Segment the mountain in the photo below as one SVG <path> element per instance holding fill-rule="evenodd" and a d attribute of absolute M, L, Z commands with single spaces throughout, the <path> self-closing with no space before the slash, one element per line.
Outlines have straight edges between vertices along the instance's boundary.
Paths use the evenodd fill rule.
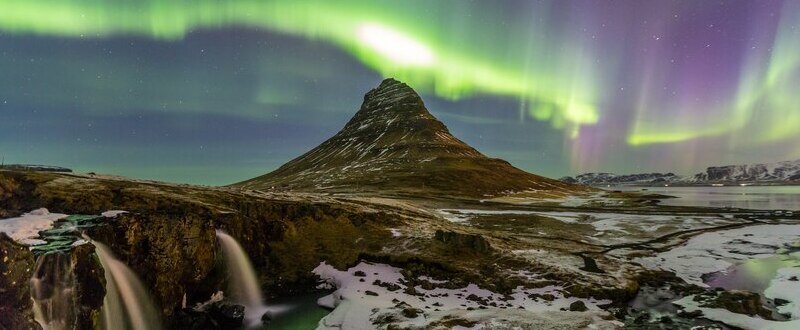
<path fill-rule="evenodd" d="M 587 173 L 572 177 L 568 176 L 558 179 L 565 183 L 589 185 L 622 185 L 626 184 L 641 185 L 659 185 L 668 183 L 682 185 L 721 183 L 736 183 L 795 184 L 800 183 L 800 160 L 773 163 L 717 166 L 709 167 L 705 171 L 691 176 L 681 176 L 670 173 L 652 173 L 621 175 L 609 173 Z"/>
<path fill-rule="evenodd" d="M 599 185 L 634 184 L 660 184 L 681 181 L 683 178 L 672 173 L 649 173 L 639 174 L 619 175 L 611 173 L 587 173 L 572 177 L 563 177 L 558 180 L 568 183 L 587 185 Z"/>
<path fill-rule="evenodd" d="M 524 172 L 501 159 L 489 158 L 452 135 L 444 124 L 436 119 L 426 108 L 420 96 L 406 84 L 390 78 L 366 94 L 360 109 L 344 127 L 334 136 L 308 152 L 288 162 L 273 172 L 232 185 L 247 189 L 361 193 L 365 192 L 422 194 L 427 193 L 467 196 L 493 196 L 525 191 L 567 194 L 588 189 Z"/>
<path fill-rule="evenodd" d="M 689 181 L 694 182 L 783 182 L 800 181 L 800 160 L 773 163 L 740 165 L 733 165 L 708 167 L 705 172 L 699 173 L 693 176 Z"/>

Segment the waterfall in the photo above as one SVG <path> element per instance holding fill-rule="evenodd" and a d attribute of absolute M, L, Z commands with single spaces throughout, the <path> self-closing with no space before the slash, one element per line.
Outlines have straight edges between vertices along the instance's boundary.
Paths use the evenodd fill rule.
<path fill-rule="evenodd" d="M 97 254 L 105 272 L 106 286 L 106 293 L 101 312 L 103 328 L 107 330 L 118 329 L 144 330 L 161 329 L 162 325 L 160 318 L 160 314 L 145 288 L 132 270 L 122 262 L 116 259 L 110 249 L 100 242 L 92 241 L 96 249 Z"/>
<path fill-rule="evenodd" d="M 266 310 L 260 287 L 258 284 L 255 271 L 247 255 L 237 241 L 232 237 L 221 230 L 217 230 L 216 235 L 220 243 L 229 275 L 228 290 L 228 295 L 237 303 L 245 306 L 245 313 L 248 324 L 253 324 L 258 321 Z"/>
<path fill-rule="evenodd" d="M 36 260 L 36 268 L 30 282 L 30 287 L 33 304 L 34 317 L 44 330 L 64 330 L 73 328 L 75 320 L 75 302 L 76 286 L 73 274 L 74 266 L 69 255 L 61 252 L 56 252 L 38 256 Z"/>

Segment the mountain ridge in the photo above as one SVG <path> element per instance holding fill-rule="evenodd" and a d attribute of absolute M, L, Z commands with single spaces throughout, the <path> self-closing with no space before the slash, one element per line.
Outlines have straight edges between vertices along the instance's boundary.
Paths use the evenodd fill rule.
<path fill-rule="evenodd" d="M 680 184 L 684 185 L 699 184 L 714 184 L 718 183 L 725 184 L 800 184 L 800 159 L 796 160 L 771 163 L 763 163 L 736 165 L 710 166 L 703 172 L 688 176 L 682 176 L 671 173 L 650 173 L 618 175 L 611 173 L 586 173 L 574 177 L 566 176 L 559 179 L 561 181 L 575 184 L 594 185 L 637 184 L 645 185 L 650 184 Z"/>

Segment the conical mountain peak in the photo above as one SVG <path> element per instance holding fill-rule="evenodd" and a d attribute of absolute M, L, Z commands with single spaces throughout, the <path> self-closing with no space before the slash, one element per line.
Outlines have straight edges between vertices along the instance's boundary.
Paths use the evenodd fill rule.
<path fill-rule="evenodd" d="M 438 120 L 427 110 L 421 97 L 408 85 L 391 78 L 382 81 L 380 85 L 366 93 L 361 107 L 341 131 L 315 148 L 268 174 L 234 185 L 246 188 L 313 191 L 360 192 L 371 191 L 381 193 L 434 193 L 454 195 L 484 196 L 505 192 L 527 190 L 555 190 L 568 191 L 575 187 L 561 182 L 541 177 L 519 170 L 502 160 L 489 158 L 452 135 L 444 124 Z"/>
<path fill-rule="evenodd" d="M 432 116 L 426 108 L 421 97 L 410 86 L 391 78 L 385 80 L 376 88 L 371 90 L 365 95 L 364 100 L 359 110 L 345 127 L 343 131 L 355 130 L 359 131 L 369 129 L 373 130 L 391 127 L 395 129 L 402 128 L 402 124 L 416 123 L 415 128 L 420 129 L 426 128 L 424 124 L 430 125 L 429 129 L 447 132 L 447 128 Z"/>

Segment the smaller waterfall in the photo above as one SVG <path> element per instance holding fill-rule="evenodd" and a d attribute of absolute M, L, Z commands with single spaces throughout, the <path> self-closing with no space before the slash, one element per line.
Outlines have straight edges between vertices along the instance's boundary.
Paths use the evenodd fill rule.
<path fill-rule="evenodd" d="M 159 312 L 155 306 L 148 293 L 133 271 L 122 262 L 116 259 L 108 247 L 101 243 L 92 241 L 96 249 L 96 252 L 105 271 L 106 287 L 106 294 L 101 312 L 103 325 L 105 330 L 120 329 L 143 330 L 161 329 L 162 325 Z"/>
<path fill-rule="evenodd" d="M 248 324 L 253 324 L 259 321 L 262 315 L 267 311 L 264 302 L 260 287 L 258 284 L 255 271 L 247 255 L 237 241 L 232 237 L 221 230 L 217 230 L 216 235 L 220 243 L 229 275 L 228 294 L 235 302 L 245 306 L 245 313 Z"/>
<path fill-rule="evenodd" d="M 74 267 L 69 254 L 58 252 L 37 256 L 35 271 L 30 281 L 31 295 L 33 302 L 34 317 L 44 330 L 64 330 L 73 328 L 76 320 L 75 309 L 76 282 L 73 273 Z"/>

